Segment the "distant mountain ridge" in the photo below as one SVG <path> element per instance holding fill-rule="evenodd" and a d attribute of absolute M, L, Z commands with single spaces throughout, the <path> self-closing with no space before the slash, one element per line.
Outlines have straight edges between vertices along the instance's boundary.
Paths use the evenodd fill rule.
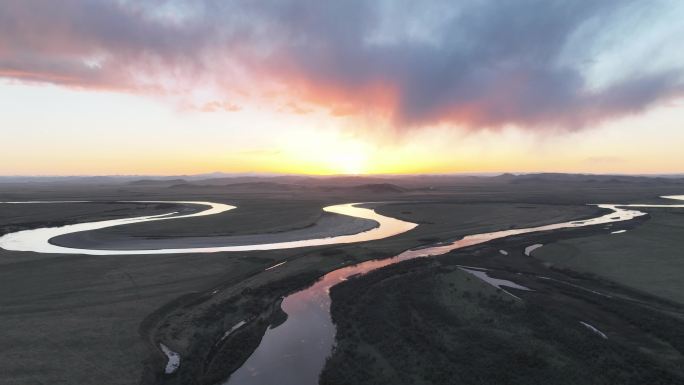
<path fill-rule="evenodd" d="M 406 187 L 419 185 L 424 186 L 458 185 L 472 183 L 505 183 L 524 184 L 553 182 L 558 183 L 570 182 L 591 183 L 643 183 L 657 181 L 668 184 L 684 182 L 684 174 L 634 175 L 563 173 L 504 173 L 496 175 L 448 174 L 384 175 L 346 175 L 324 176 L 268 174 L 228 174 L 219 172 L 206 174 L 166 176 L 121 175 L 101 176 L 0 176 L 0 183 L 63 183 L 86 184 L 127 184 L 131 186 L 169 186 L 180 187 L 184 185 L 224 186 L 235 185 L 267 187 L 267 184 L 278 185 L 281 189 L 305 186 L 351 187 L 370 190 L 392 190 L 398 192 Z"/>

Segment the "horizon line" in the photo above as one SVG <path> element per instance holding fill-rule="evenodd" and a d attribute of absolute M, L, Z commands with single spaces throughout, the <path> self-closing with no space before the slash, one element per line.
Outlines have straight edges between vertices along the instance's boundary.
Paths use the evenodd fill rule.
<path fill-rule="evenodd" d="M 325 174 L 287 173 L 249 172 L 239 172 L 235 173 L 215 171 L 213 172 L 191 174 L 4 174 L 0 174 L 0 178 L 117 178 L 130 178 L 149 177 L 153 178 L 192 177 L 205 177 L 209 178 L 216 177 L 272 177 L 295 176 L 316 178 L 337 177 L 400 177 L 423 176 L 477 176 L 488 177 L 504 175 L 512 175 L 519 176 L 524 175 L 547 174 L 573 175 L 604 176 L 684 176 L 684 171 L 680 172 L 663 172 L 641 173 L 609 172 L 603 173 L 581 172 L 551 171 L 519 171 L 481 172 L 462 172 L 432 173 L 428 172 L 424 173 L 367 173 L 355 174 L 347 173 Z"/>

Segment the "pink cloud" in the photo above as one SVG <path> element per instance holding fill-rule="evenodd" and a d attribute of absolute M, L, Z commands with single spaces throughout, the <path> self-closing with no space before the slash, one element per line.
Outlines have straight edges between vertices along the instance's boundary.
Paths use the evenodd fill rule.
<path fill-rule="evenodd" d="M 453 124 L 474 129 L 512 124 L 533 129 L 585 127 L 605 119 L 636 113 L 683 95 L 683 68 L 633 76 L 599 90 L 588 87 L 580 62 L 557 65 L 566 44 L 588 20 L 597 20 L 616 11 L 619 7 L 611 2 L 491 2 L 471 1 L 449 4 L 434 0 L 388 11 L 375 2 L 353 1 L 339 3 L 288 1 L 246 1 L 106 2 L 83 0 L 7 0 L 0 3 L 0 77 L 74 87 L 156 94 L 161 93 L 184 94 L 204 85 L 219 90 L 221 100 L 234 100 L 236 94 L 268 93 L 277 88 L 287 101 L 276 104 L 296 114 L 309 113 L 308 104 L 325 108 L 333 115 L 381 115 L 401 130 L 439 123 Z M 404 34 L 403 21 L 419 22 L 433 34 L 421 40 Z M 238 105 L 221 101 L 209 101 L 200 108 L 207 111 L 238 111 Z M 453 16 L 444 17 L 429 10 L 445 6 L 460 8 Z M 396 17 L 399 28 L 377 36 Z M 641 6 L 630 1 L 619 4 L 623 7 Z"/>

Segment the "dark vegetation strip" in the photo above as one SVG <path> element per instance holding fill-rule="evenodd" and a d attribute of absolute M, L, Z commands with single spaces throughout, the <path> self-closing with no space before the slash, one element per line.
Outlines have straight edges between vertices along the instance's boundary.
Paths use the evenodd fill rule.
<path fill-rule="evenodd" d="M 335 286 L 331 289 L 333 318 L 337 326 L 337 347 L 321 375 L 321 385 L 359 384 L 549 384 L 684 384 L 684 370 L 672 362 L 627 346 L 618 339 L 603 340 L 580 325 L 577 318 L 565 312 L 562 306 L 550 306 L 549 302 L 535 300 L 546 293 L 525 294 L 523 303 L 512 301 L 486 286 L 472 284 L 474 279 L 436 259 L 422 259 L 390 266 Z M 614 306 L 606 310 L 638 321 L 646 334 L 662 329 L 670 330 L 664 337 L 676 342 L 681 334 L 673 330 L 684 330 L 684 321 L 623 301 L 617 301 Z M 613 302 L 599 296 L 598 302 L 588 305 L 607 306 Z M 572 294 L 587 298 L 589 294 L 579 291 Z M 684 363 L 680 354 L 676 363 Z"/>
<path fill-rule="evenodd" d="M 290 277 L 270 282 L 254 288 L 250 287 L 243 289 L 239 296 L 234 296 L 211 305 L 197 317 L 193 317 L 191 326 L 194 331 L 190 348 L 182 357 L 181 368 L 176 375 L 168 376 L 159 372 L 159 366 L 148 366 L 142 383 L 204 385 L 220 383 L 241 366 L 258 346 L 267 328 L 283 323 L 287 316 L 281 309 L 280 305 L 283 297 L 315 282 L 323 273 L 317 270 L 313 270 Z M 222 340 L 225 330 L 222 321 L 227 314 L 242 314 L 247 323 Z M 157 325 L 157 330 L 150 331 L 156 338 L 173 333 L 166 330 L 171 324 Z M 163 319 L 150 320 L 150 322 L 162 322 Z M 190 301 L 197 302 L 197 298 Z M 185 305 L 191 304 L 186 301 Z"/>

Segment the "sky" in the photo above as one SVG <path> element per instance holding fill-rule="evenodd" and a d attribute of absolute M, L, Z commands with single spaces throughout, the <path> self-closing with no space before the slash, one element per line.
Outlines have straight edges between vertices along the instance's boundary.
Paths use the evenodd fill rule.
<path fill-rule="evenodd" d="M 371 174 L 514 172 L 684 173 L 684 1 L 579 0 L 444 1 L 198 0 L 60 0 L 3 0 L 0 11 L 0 175 L 192 174 L 218 171 L 234 173 Z"/>

